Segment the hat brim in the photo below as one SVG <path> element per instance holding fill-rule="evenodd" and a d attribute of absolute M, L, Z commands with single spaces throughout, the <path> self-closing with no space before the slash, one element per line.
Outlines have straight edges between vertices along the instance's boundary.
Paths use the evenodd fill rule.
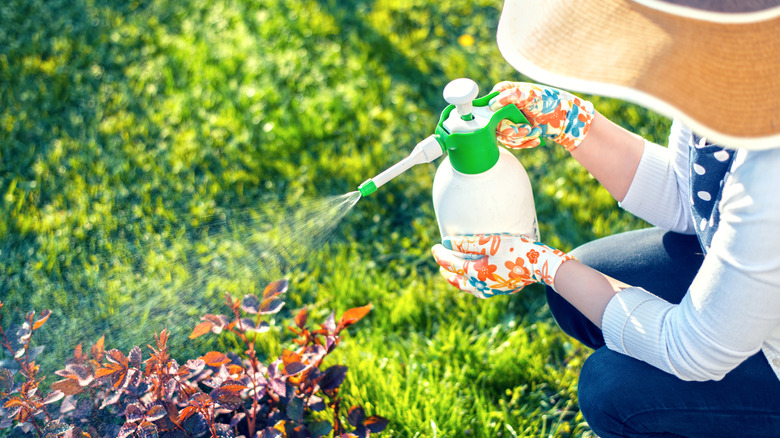
<path fill-rule="evenodd" d="M 670 14 L 626 0 L 505 0 L 497 33 L 498 47 L 504 57 L 515 69 L 537 81 L 570 90 L 625 99 L 682 121 L 698 134 L 724 146 L 763 149 L 780 147 L 780 17 L 749 23 L 715 23 Z"/>

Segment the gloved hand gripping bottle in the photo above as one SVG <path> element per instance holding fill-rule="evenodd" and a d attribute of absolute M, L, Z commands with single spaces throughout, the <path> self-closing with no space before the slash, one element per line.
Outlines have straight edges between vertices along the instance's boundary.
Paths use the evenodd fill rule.
<path fill-rule="evenodd" d="M 433 202 L 441 237 L 460 235 L 500 233 L 521 234 L 538 241 L 539 235 L 531 185 L 525 169 L 513 154 L 499 145 L 496 136 L 496 129 L 501 120 L 508 119 L 515 123 L 528 123 L 521 111 L 515 105 L 508 105 L 494 112 L 488 106 L 489 102 L 497 93 L 478 98 L 478 85 L 470 79 L 462 78 L 450 82 L 444 89 L 444 98 L 450 105 L 443 111 L 434 134 L 419 143 L 408 157 L 374 178 L 366 181 L 359 188 L 361 195 L 366 196 L 391 179 L 416 164 L 434 161 L 446 151 L 448 155 L 439 166 L 433 184 Z"/>

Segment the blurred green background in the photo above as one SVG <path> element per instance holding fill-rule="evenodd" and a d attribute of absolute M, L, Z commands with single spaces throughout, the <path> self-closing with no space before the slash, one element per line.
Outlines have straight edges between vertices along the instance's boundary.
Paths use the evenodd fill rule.
<path fill-rule="evenodd" d="M 314 235 L 307 213 L 328 210 L 327 202 L 404 157 L 418 141 L 432 133 L 444 104 L 440 90 L 457 76 L 476 79 L 484 93 L 500 80 L 524 80 L 499 55 L 494 41 L 501 0 L 169 0 L 125 1 L 59 0 L 7 0 L 0 4 L 0 291 L 4 326 L 33 309 L 55 312 L 36 342 L 47 345 L 41 359 L 46 373 L 57 369 L 78 343 L 92 344 L 105 333 L 107 347 L 124 349 L 152 342 L 153 334 L 168 326 L 174 338 L 174 356 L 185 360 L 215 348 L 232 348 L 230 338 L 185 339 L 203 313 L 222 312 L 222 294 L 255 293 L 279 275 L 292 279 L 288 302 L 263 348 L 276 355 L 287 339 L 283 328 L 292 311 L 309 305 L 315 318 L 371 302 L 375 309 L 352 330 L 333 359 L 350 367 L 346 399 L 391 420 L 384 437 L 590 436 L 576 401 L 577 374 L 589 350 L 561 333 L 549 314 L 540 288 L 530 287 L 518 295 L 480 301 L 453 289 L 442 280 L 428 250 L 439 239 L 429 195 L 436 165 L 418 166 L 360 202 L 329 234 Z M 598 237 L 645 225 L 619 209 L 608 193 L 558 146 L 517 152 L 532 179 L 543 241 L 566 250 Z M 663 145 L 670 121 L 653 113 L 616 100 L 587 96 L 606 117 Z"/>

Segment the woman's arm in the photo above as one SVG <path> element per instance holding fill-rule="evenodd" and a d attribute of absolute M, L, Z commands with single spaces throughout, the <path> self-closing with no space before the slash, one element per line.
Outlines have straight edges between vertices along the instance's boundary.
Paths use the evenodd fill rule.
<path fill-rule="evenodd" d="M 691 132 L 678 122 L 673 122 L 668 148 L 649 142 L 613 123 L 596 112 L 589 132 L 578 148 L 572 150 L 571 155 L 593 175 L 627 211 L 662 229 L 688 234 L 694 233 L 691 211 L 688 202 L 688 148 Z"/>
<path fill-rule="evenodd" d="M 635 175 L 644 151 L 644 140 L 639 136 L 630 132 L 615 124 L 600 114 L 596 112 L 588 134 L 576 149 L 572 150 L 571 155 L 601 183 L 618 202 L 623 201 Z"/>
<path fill-rule="evenodd" d="M 604 312 L 609 302 L 620 290 L 630 286 L 591 268 L 575 260 L 565 262 L 559 267 L 554 279 L 555 289 L 561 296 L 574 306 L 586 317 L 601 329 Z"/>
<path fill-rule="evenodd" d="M 562 262 L 554 278 L 556 290 L 593 322 L 602 328 L 607 346 L 611 349 L 647 362 L 684 380 L 719 380 L 748 357 L 760 350 L 769 339 L 773 341 L 766 356 L 780 359 L 776 351 L 780 351 L 780 251 L 780 199 L 772 189 L 780 182 L 780 149 L 765 151 L 738 151 L 730 175 L 724 184 L 720 223 L 702 267 L 680 305 L 671 304 L 638 287 L 630 287 L 573 261 Z"/>

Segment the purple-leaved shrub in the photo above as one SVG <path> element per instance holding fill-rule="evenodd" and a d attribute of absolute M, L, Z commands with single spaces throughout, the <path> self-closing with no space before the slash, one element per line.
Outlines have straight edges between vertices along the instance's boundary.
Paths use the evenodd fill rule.
<path fill-rule="evenodd" d="M 384 430 L 388 422 L 384 417 L 366 415 L 363 407 L 355 406 L 343 412 L 339 391 L 347 372 L 347 366 L 335 365 L 322 369 L 324 359 L 338 346 L 343 330 L 363 318 L 371 310 L 371 305 L 349 309 L 337 320 L 333 312 L 315 329 L 308 326 L 308 311 L 304 308 L 298 312 L 289 328 L 295 335 L 295 346 L 284 350 L 281 356 L 269 363 L 259 360 L 255 345 L 256 337 L 271 328 L 264 317 L 279 312 L 284 303 L 279 296 L 287 291 L 288 281 L 280 280 L 267 285 L 261 297 L 246 295 L 240 301 L 226 294 L 225 303 L 231 309 L 228 315 L 205 314 L 190 336 L 194 338 L 210 333 L 232 332 L 246 348 L 242 353 L 212 351 L 179 365 L 169 354 L 167 328 L 155 335 L 155 342 L 145 357 L 142 349 L 135 345 L 127 354 L 115 349 L 105 350 L 105 337 L 100 338 L 87 352 L 80 343 L 63 368 L 54 373 L 63 378 L 53 383 L 45 393 L 42 388 L 43 378 L 34 360 L 43 347 L 31 347 L 31 337 L 49 318 L 51 311 L 28 312 L 21 327 L 0 328 L 2 347 L 14 358 L 2 362 L 0 369 L 0 429 L 11 429 L 11 435 L 47 437 L 112 437 L 123 438 L 184 437 L 303 438 L 328 436 L 364 438 Z"/>

